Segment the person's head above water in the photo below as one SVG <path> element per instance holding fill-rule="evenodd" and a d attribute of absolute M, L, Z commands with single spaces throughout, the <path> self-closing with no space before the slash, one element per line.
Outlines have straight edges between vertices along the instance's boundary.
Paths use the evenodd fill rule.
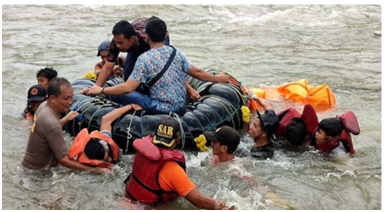
<path fill-rule="evenodd" d="M 109 155 L 112 155 L 112 150 L 110 146 L 106 141 L 98 139 L 92 138 L 87 144 L 85 147 L 84 152 L 89 159 L 92 159 L 103 160 L 107 162 L 111 162 L 112 161 L 112 157 Z"/>
<path fill-rule="evenodd" d="M 154 133 L 153 142 L 155 145 L 160 146 L 171 148 L 174 148 L 180 141 L 180 125 L 174 118 L 168 117 L 165 118 L 161 119 L 158 123 L 157 127 Z"/>
<path fill-rule="evenodd" d="M 273 111 L 267 110 L 264 114 L 260 114 L 258 110 L 257 113 L 257 118 L 255 118 L 251 126 L 250 127 L 250 136 L 257 142 L 258 139 L 265 139 L 269 142 L 272 138 L 273 141 L 275 138 L 274 134 L 277 129 L 279 126 L 279 120 L 275 113 Z"/>
<path fill-rule="evenodd" d="M 36 77 L 38 81 L 38 85 L 39 85 L 43 86 L 47 91 L 49 84 L 49 83 L 52 79 L 56 78 L 58 74 L 57 71 L 52 68 L 50 68 L 46 67 L 46 68 L 41 69 L 36 73 Z"/>
<path fill-rule="evenodd" d="M 318 128 L 315 134 L 316 143 L 319 144 L 325 142 L 327 139 L 335 137 L 340 135 L 343 129 L 342 122 L 340 119 L 341 118 L 326 118 L 319 122 Z"/>
<path fill-rule="evenodd" d="M 34 111 L 35 113 L 40 104 L 46 100 L 47 98 L 47 93 L 43 86 L 39 85 L 34 85 L 30 87 L 28 91 L 28 99 L 27 99 L 29 107 Z"/>
<path fill-rule="evenodd" d="M 100 56 L 103 61 L 106 61 L 107 60 L 108 50 L 109 52 L 110 41 L 104 41 L 101 43 L 100 44 L 98 48 L 97 56 Z"/>
<path fill-rule="evenodd" d="M 223 126 L 214 131 L 210 131 L 204 132 L 204 135 L 207 141 L 210 142 L 213 149 L 213 154 L 216 155 L 222 153 L 222 152 L 232 154 L 237 148 L 240 142 L 240 135 L 234 128 L 227 126 Z"/>
<path fill-rule="evenodd" d="M 298 146 L 302 145 L 308 133 L 304 122 L 300 119 L 301 118 L 296 117 L 292 119 L 292 120 L 287 126 L 284 131 L 284 137 L 288 143 L 294 146 Z"/>

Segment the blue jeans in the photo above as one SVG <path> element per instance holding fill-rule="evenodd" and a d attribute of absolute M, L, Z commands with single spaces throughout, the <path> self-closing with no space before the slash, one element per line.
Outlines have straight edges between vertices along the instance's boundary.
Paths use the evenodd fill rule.
<path fill-rule="evenodd" d="M 137 53 L 127 53 L 126 59 L 124 67 L 124 81 L 126 82 L 129 77 L 131 74 L 134 68 L 135 62 L 136 64 L 137 59 L 140 55 Z M 165 37 L 165 42 L 164 40 L 165 45 L 169 46 L 170 42 L 170 40 L 169 35 L 166 39 Z"/>
<path fill-rule="evenodd" d="M 132 92 L 127 94 L 119 95 L 112 95 L 111 98 L 116 102 L 123 105 L 133 104 L 137 104 L 141 106 L 145 110 L 151 109 L 152 101 L 152 100 L 148 95 L 142 94 L 136 91 L 134 91 Z"/>

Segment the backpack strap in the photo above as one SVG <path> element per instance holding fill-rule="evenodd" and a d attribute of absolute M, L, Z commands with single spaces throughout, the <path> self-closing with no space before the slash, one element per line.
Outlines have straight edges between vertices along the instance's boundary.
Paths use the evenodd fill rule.
<path fill-rule="evenodd" d="M 150 82 L 146 84 L 146 87 L 151 88 L 163 75 L 168 69 L 171 64 L 173 61 L 176 54 L 176 50 L 173 46 L 169 46 L 173 48 L 173 51 L 168 61 L 164 67 L 163 67 L 162 71 L 153 78 Z"/>

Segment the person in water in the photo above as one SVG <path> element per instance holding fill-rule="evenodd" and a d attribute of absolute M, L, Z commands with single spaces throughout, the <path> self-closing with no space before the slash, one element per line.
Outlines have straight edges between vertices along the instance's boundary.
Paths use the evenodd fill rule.
<path fill-rule="evenodd" d="M 43 86 L 47 91 L 49 84 L 49 83 L 52 79 L 56 78 L 58 74 L 57 71 L 52 68 L 50 68 L 46 67 L 46 68 L 41 69 L 36 73 L 36 77 L 39 85 Z"/>
<path fill-rule="evenodd" d="M 272 141 L 276 139 L 274 134 L 279 126 L 279 120 L 271 106 L 267 100 L 256 97 L 254 99 L 265 109 L 265 113 L 261 114 L 257 109 L 257 116 L 254 120 L 250 126 L 250 137 L 254 139 L 254 145 L 250 151 L 250 155 L 258 159 L 263 159 L 272 158 L 274 154 L 273 151 L 274 149 Z"/>
<path fill-rule="evenodd" d="M 117 119 L 133 108 L 133 109 L 138 110 L 143 109 L 138 105 L 129 104 L 113 110 L 102 117 L 100 128 L 100 131 L 96 130 L 89 134 L 87 128 L 85 128 L 77 135 L 72 144 L 69 151 L 68 155 L 69 159 L 75 159 L 79 162 L 86 165 L 93 166 L 108 168 L 112 168 L 119 160 L 121 154 L 118 145 L 113 141 L 112 136 L 112 123 Z"/>
<path fill-rule="evenodd" d="M 180 125 L 175 119 L 168 117 L 160 120 L 153 135 L 147 136 L 141 139 L 136 139 L 133 143 L 134 148 L 137 150 L 133 164 L 132 171 L 125 181 L 126 185 L 125 193 L 125 197 L 134 202 L 139 202 L 151 205 L 162 203 L 175 199 L 179 196 L 183 197 L 197 207 L 203 209 L 227 209 L 225 203 L 219 202 L 200 193 L 196 187 L 187 176 L 185 159 L 183 153 L 174 149 L 180 142 Z"/>
<path fill-rule="evenodd" d="M 24 113 L 23 114 L 24 118 L 28 121 L 33 122 L 35 116 L 34 116 L 38 108 L 43 102 L 47 100 L 47 93 L 43 86 L 39 85 L 33 85 L 28 91 L 27 107 Z M 60 123 L 65 123 L 71 120 L 73 115 L 73 113 L 69 113 L 64 116 L 64 117 L 60 119 Z"/>
<path fill-rule="evenodd" d="M 278 128 L 274 133 L 277 139 L 281 140 L 285 140 L 287 144 L 297 147 L 304 145 L 309 145 L 311 136 L 315 131 L 318 124 L 318 120 L 317 115 L 314 109 L 311 104 L 306 104 L 301 115 L 296 109 L 291 107 L 279 112 L 277 116 L 279 119 L 279 124 Z M 253 101 L 257 102 L 261 99 L 250 90 L 248 90 L 248 98 Z M 266 100 L 263 102 L 267 102 Z"/>
<path fill-rule="evenodd" d="M 324 153 L 338 154 L 347 153 L 351 155 L 355 153 L 350 133 L 357 135 L 360 133 L 359 125 L 356 117 L 354 113 L 350 111 L 348 111 L 342 115 L 336 117 L 323 119 L 319 124 L 315 134 L 313 135 L 312 140 L 312 145 L 317 149 Z"/>
<path fill-rule="evenodd" d="M 213 164 L 216 164 L 222 162 L 226 162 L 232 160 L 234 157 L 234 152 L 237 148 L 240 142 L 240 134 L 233 128 L 228 126 L 224 126 L 219 128 L 215 131 L 210 131 L 204 132 L 204 135 L 207 141 L 211 143 L 213 155 Z"/>
<path fill-rule="evenodd" d="M 46 68 L 41 69 L 36 73 L 37 83 L 37 84 L 41 86 L 46 90 L 48 89 L 49 83 L 51 80 L 57 77 L 57 71 L 52 68 L 50 68 L 46 67 Z M 34 113 L 31 109 L 29 105 L 29 101 L 22 114 L 23 117 L 27 119 L 31 119 L 30 118 L 30 115 Z M 29 92 L 28 95 L 29 97 Z M 27 117 L 28 114 L 28 118 Z"/>
<path fill-rule="evenodd" d="M 105 41 L 99 44 L 97 56 L 99 56 L 101 57 L 101 61 L 96 64 L 94 68 L 94 73 L 98 76 L 100 72 L 107 61 L 108 52 L 110 44 L 110 41 Z M 112 72 L 112 75 L 122 77 L 123 75 L 125 58 L 119 56 L 115 63 L 115 65 Z"/>
<path fill-rule="evenodd" d="M 278 139 L 285 140 L 289 145 L 299 147 L 297 146 L 310 145 L 311 135 L 314 134 L 318 124 L 318 120 L 317 115 L 314 109 L 311 105 L 307 104 L 304 107 L 302 114 L 301 114 L 294 108 L 289 108 L 282 111 L 278 113 L 279 122 L 279 126 L 275 133 L 275 134 Z"/>
<path fill-rule="evenodd" d="M 64 78 L 53 78 L 50 83 L 47 91 L 48 95 L 48 99 L 40 105 L 35 114 L 34 122 L 33 122 L 25 154 L 22 163 L 23 167 L 30 169 L 41 170 L 56 166 L 60 163 L 62 165 L 72 169 L 81 170 L 90 170 L 94 168 L 81 164 L 79 162 L 68 159 L 68 149 L 63 136 L 62 126 L 69 121 L 77 117 L 78 113 L 74 111 L 69 112 L 66 117 L 60 120 L 60 114 L 67 111 L 72 103 L 73 91 L 70 83 Z M 98 171 L 103 169 L 94 169 Z"/>
<path fill-rule="evenodd" d="M 43 86 L 39 85 L 33 85 L 33 86 L 29 88 L 28 92 L 27 105 L 26 111 L 23 114 L 25 119 L 28 120 L 33 121 L 33 119 L 34 115 L 41 103 L 45 101 L 47 99 L 46 94 L 47 96 L 46 90 Z"/>

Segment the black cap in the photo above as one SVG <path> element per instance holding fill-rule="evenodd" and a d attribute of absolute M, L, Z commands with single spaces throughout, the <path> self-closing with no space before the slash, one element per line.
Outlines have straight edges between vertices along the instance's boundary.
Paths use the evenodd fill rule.
<path fill-rule="evenodd" d="M 204 135 L 208 141 L 217 141 L 222 145 L 226 145 L 228 148 L 228 153 L 230 153 L 234 152 L 237 148 L 237 147 L 240 142 L 240 134 L 233 128 L 228 126 L 224 126 L 219 128 L 215 131 L 210 131 L 204 132 Z"/>
<path fill-rule="evenodd" d="M 180 126 L 178 122 L 174 119 L 170 117 L 168 117 L 159 121 L 158 125 L 156 129 L 153 141 L 154 144 L 158 144 L 166 147 L 170 147 L 174 144 L 175 140 L 180 134 Z"/>
<path fill-rule="evenodd" d="M 278 129 L 279 125 L 279 119 L 273 110 L 266 110 L 266 112 L 265 113 L 261 115 L 257 109 L 257 114 L 261 124 L 262 129 L 266 130 L 268 137 L 275 140 L 274 132 Z"/>
<path fill-rule="evenodd" d="M 44 101 L 46 98 L 47 93 L 44 87 L 40 85 L 33 85 L 33 86 L 29 88 L 28 93 L 28 102 L 35 102 Z"/>
<path fill-rule="evenodd" d="M 101 43 L 100 44 L 98 48 L 98 51 L 97 56 L 100 56 L 100 52 L 103 51 L 109 51 L 110 41 L 105 41 Z"/>

